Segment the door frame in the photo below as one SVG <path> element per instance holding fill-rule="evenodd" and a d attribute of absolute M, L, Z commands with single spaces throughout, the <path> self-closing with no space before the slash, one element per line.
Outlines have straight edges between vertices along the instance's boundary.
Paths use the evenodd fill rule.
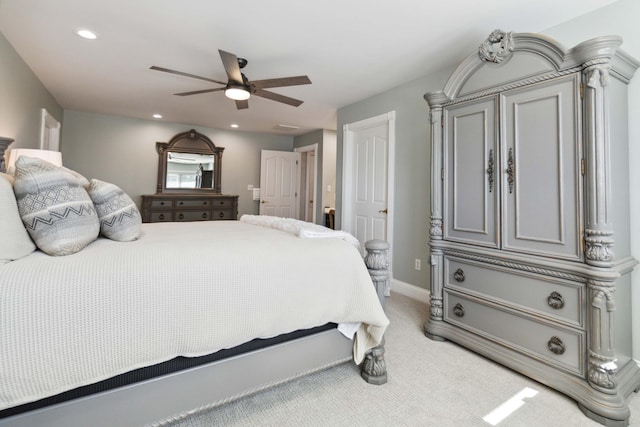
<path fill-rule="evenodd" d="M 316 223 L 317 218 L 318 196 L 318 143 L 314 143 L 309 145 L 295 148 L 293 152 L 307 153 L 307 164 L 308 162 L 308 152 L 314 152 L 313 160 L 314 170 L 313 178 L 314 180 L 314 188 L 312 197 L 313 197 L 314 202 L 312 218 L 312 222 Z M 304 193 L 305 201 L 305 207 L 308 202 L 309 197 L 308 190 L 308 184 L 305 177 L 305 188 L 302 194 L 302 188 L 300 188 L 301 197 Z M 298 183 L 302 183 L 302 178 L 300 175 L 298 178 Z M 320 206 L 322 206 L 322 200 L 320 200 Z M 299 175 L 301 173 L 299 169 L 298 171 Z"/>
<path fill-rule="evenodd" d="M 387 175 L 387 222 L 386 226 L 387 234 L 386 240 L 390 245 L 388 260 L 389 264 L 389 284 L 393 277 L 392 268 L 394 201 L 394 184 L 395 144 L 395 110 L 387 113 L 343 125 L 342 197 L 341 198 L 342 208 L 340 213 L 341 229 L 352 233 L 353 226 L 349 219 L 354 209 L 352 201 L 355 188 L 353 172 L 349 170 L 355 157 L 354 132 L 381 125 L 387 125 L 388 156 Z"/>

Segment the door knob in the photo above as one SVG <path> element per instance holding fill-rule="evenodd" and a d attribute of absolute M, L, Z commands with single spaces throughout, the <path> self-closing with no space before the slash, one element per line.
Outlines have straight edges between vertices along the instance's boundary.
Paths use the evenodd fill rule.
<path fill-rule="evenodd" d="M 382 209 L 384 210 L 379 210 L 378 213 L 383 213 L 387 214 L 388 213 L 388 209 Z"/>
<path fill-rule="evenodd" d="M 268 202 L 266 200 L 262 200 L 261 203 L 263 204 Z"/>

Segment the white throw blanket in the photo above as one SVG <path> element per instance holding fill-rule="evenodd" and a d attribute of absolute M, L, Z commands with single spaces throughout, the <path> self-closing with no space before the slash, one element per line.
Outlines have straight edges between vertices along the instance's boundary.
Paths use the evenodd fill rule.
<path fill-rule="evenodd" d="M 320 225 L 291 218 L 262 215 L 251 215 L 245 214 L 239 219 L 241 221 L 252 224 L 281 230 L 297 236 L 301 238 L 336 238 L 344 240 L 350 243 L 360 250 L 361 247 L 360 242 L 351 234 L 345 231 L 339 230 L 333 230 Z"/>
<path fill-rule="evenodd" d="M 197 356 L 236 346 L 256 338 L 267 338 L 332 322 L 340 324 L 359 324 L 354 341 L 354 358 L 359 364 L 366 350 L 379 344 L 388 323 L 359 251 L 341 239 L 301 239 L 288 233 L 239 221 L 200 222 L 143 224 L 141 239 L 131 242 L 118 242 L 100 238 L 76 254 L 54 258 L 38 251 L 26 257 L 0 266 L 0 410 L 36 400 L 138 368 L 155 364 L 180 356 Z"/>

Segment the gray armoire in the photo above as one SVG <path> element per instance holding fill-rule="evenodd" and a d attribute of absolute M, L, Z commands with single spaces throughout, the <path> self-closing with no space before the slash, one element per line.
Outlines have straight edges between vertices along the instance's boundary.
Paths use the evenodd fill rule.
<path fill-rule="evenodd" d="M 455 70 L 442 90 L 424 95 L 431 108 L 431 281 L 430 314 L 424 330 L 431 339 L 448 339 L 514 369 L 575 399 L 586 416 L 608 426 L 628 425 L 629 412 L 625 399 L 640 386 L 640 370 L 631 356 L 631 272 L 637 262 L 630 256 L 629 214 L 627 85 L 640 63 L 619 49 L 622 39 L 611 36 L 589 40 L 570 49 L 543 35 L 495 31 Z"/>

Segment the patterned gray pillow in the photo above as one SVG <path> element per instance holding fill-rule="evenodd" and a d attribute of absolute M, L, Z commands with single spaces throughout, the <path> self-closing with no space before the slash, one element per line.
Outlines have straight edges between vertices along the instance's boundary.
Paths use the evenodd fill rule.
<path fill-rule="evenodd" d="M 22 222 L 39 249 L 50 255 L 68 255 L 79 251 L 98 237 L 100 225 L 97 214 L 92 201 L 87 192 L 73 175 L 54 165 L 40 159 L 21 156 L 16 163 L 14 190 Z"/>
<path fill-rule="evenodd" d="M 118 241 L 132 241 L 139 237 L 141 230 L 141 216 L 133 200 L 121 189 L 116 185 L 95 179 L 91 179 L 88 191 L 91 198 L 94 204 L 100 220 L 100 228 L 101 234 L 110 239 Z"/>

